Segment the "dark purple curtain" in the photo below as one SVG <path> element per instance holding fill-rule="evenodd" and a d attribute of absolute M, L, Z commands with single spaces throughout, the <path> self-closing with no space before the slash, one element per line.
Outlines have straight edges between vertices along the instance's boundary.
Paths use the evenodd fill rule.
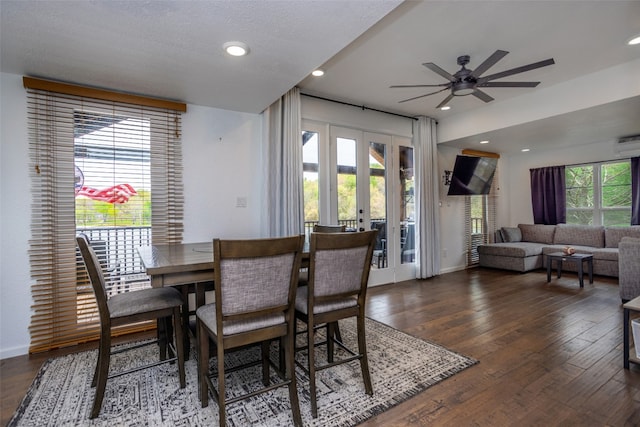
<path fill-rule="evenodd" d="M 531 185 L 531 195 L 532 199 L 534 223 L 539 224 L 555 225 L 566 222 L 565 166 L 554 166 L 534 169 L 530 169 Z"/>
<path fill-rule="evenodd" d="M 632 202 L 632 206 L 631 225 L 640 225 L 640 157 L 635 157 L 631 159 L 631 174 Z"/>

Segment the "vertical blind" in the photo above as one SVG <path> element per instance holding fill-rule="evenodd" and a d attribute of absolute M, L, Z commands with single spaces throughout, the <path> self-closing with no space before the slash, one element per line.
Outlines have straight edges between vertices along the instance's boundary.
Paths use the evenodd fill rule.
<path fill-rule="evenodd" d="M 31 338 L 30 352 L 37 352 L 97 339 L 99 335 L 99 319 L 92 290 L 75 244 L 75 235 L 81 231 L 89 236 L 109 280 L 107 289 L 114 293 L 135 290 L 133 283 L 149 286 L 135 253 L 135 246 L 149 243 L 162 244 L 182 241 L 183 207 L 181 134 L 181 112 L 187 111 L 184 104 L 33 79 L 25 77 L 24 84 L 27 89 L 30 172 L 32 203 L 31 236 L 29 253 L 31 269 L 33 308 L 30 328 Z M 149 325 L 118 331 L 126 333 Z"/>

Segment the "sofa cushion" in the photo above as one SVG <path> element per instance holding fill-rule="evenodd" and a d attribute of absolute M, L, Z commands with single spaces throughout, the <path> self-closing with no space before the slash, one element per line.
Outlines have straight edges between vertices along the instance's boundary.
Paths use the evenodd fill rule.
<path fill-rule="evenodd" d="M 508 243 L 496 243 L 488 245 L 480 245 L 477 249 L 479 254 L 484 255 L 491 255 L 513 257 L 523 257 L 536 256 L 542 254 L 542 245 L 536 243 L 526 242 L 510 242 Z"/>
<path fill-rule="evenodd" d="M 562 244 L 574 246 L 588 246 L 596 248 L 604 248 L 604 227 L 600 226 L 577 225 L 569 224 L 557 224 L 553 244 Z"/>
<path fill-rule="evenodd" d="M 502 233 L 502 237 L 504 242 L 518 242 L 522 241 L 522 233 L 519 227 L 502 227 L 501 231 Z"/>
<path fill-rule="evenodd" d="M 555 225 L 531 224 L 518 224 L 518 228 L 520 228 L 522 235 L 522 242 L 533 242 L 549 244 L 553 243 L 554 234 L 556 227 Z"/>
<path fill-rule="evenodd" d="M 617 262 L 618 260 L 618 256 L 619 252 L 618 252 L 617 248 L 603 248 L 599 249 L 594 249 L 592 253 L 593 253 L 594 260 L 600 259 L 601 260 L 605 260 Z"/>
<path fill-rule="evenodd" d="M 640 238 L 640 226 L 629 226 L 625 227 L 605 227 L 605 248 L 617 248 L 620 241 L 623 237 L 627 237 Z"/>

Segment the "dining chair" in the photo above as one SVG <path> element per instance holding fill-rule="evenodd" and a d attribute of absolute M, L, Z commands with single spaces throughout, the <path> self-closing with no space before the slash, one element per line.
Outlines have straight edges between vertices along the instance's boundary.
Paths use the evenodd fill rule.
<path fill-rule="evenodd" d="M 227 240 L 213 239 L 214 263 L 215 302 L 198 308 L 196 312 L 197 325 L 199 394 L 203 408 L 207 406 L 209 390 L 218 404 L 220 426 L 226 425 L 226 406 L 234 403 L 272 390 L 279 387 L 288 386 L 290 403 L 295 426 L 302 425 L 297 393 L 294 358 L 295 295 L 304 240 L 304 235 L 290 237 L 248 240 Z M 249 366 L 245 365 L 230 368 L 225 366 L 225 352 L 253 344 L 261 344 L 262 381 L 264 388 L 232 397 L 227 397 L 225 373 Z M 284 349 L 284 369 L 272 362 L 269 356 L 269 344 L 277 338 Z M 216 345 L 217 372 L 211 373 L 209 368 L 210 340 Z M 271 366 L 278 374 L 281 381 L 271 382 L 269 372 Z M 217 376 L 217 389 L 211 380 Z"/>
<path fill-rule="evenodd" d="M 174 362 L 177 360 L 180 388 L 185 388 L 184 356 L 182 342 L 181 308 L 183 300 L 180 292 L 172 288 L 151 288 L 113 295 L 110 299 L 107 295 L 104 276 L 97 256 L 87 237 L 82 234 L 75 238 L 82 257 L 94 292 L 98 308 L 100 320 L 100 339 L 97 363 L 91 385 L 96 388 L 95 396 L 90 418 L 95 418 L 99 415 L 108 379 L 145 369 L 164 363 Z M 116 350 L 111 350 L 111 328 L 151 320 L 166 322 L 167 318 L 173 320 L 173 330 L 175 334 L 175 341 L 174 345 L 169 344 L 177 356 L 166 358 L 165 346 L 167 338 L 163 333 L 159 333 L 159 339 L 120 348 Z M 160 353 L 158 361 L 123 372 L 115 373 L 109 376 L 110 355 L 119 353 L 155 343 L 160 343 Z M 165 332 L 171 329 L 167 324 L 163 329 Z"/>
<path fill-rule="evenodd" d="M 365 334 L 365 302 L 367 285 L 377 230 L 349 233 L 312 233 L 310 239 L 310 261 L 308 285 L 299 288 L 296 296 L 295 311 L 296 318 L 306 324 L 308 362 L 306 367 L 299 364 L 309 375 L 310 396 L 312 417 L 317 418 L 316 372 L 336 365 L 359 360 L 366 393 L 372 396 L 373 390 L 368 365 Z M 358 344 L 358 352 L 351 350 L 337 337 L 334 329 L 339 320 L 356 316 Z M 316 361 L 314 347 L 327 345 L 327 364 L 316 366 Z M 326 330 L 325 341 L 316 343 L 315 336 L 321 324 Z M 335 344 L 350 355 L 339 360 L 334 360 Z"/>
<path fill-rule="evenodd" d="M 326 225 L 314 224 L 313 231 L 314 232 L 330 233 L 341 232 L 345 232 L 346 230 L 346 226 L 344 225 Z"/>

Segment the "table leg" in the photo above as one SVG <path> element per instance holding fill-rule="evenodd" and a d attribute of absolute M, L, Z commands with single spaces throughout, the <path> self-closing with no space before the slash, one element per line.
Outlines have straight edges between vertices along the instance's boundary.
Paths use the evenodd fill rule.
<path fill-rule="evenodd" d="M 579 260 L 578 263 L 578 276 L 580 285 L 580 289 L 584 287 L 583 276 L 583 260 Z"/>
<path fill-rule="evenodd" d="M 589 283 L 592 284 L 593 284 L 593 258 L 592 258 L 588 260 L 588 265 Z"/>
<path fill-rule="evenodd" d="M 630 310 L 626 308 L 623 309 L 624 315 L 623 334 L 623 363 L 625 369 L 629 369 L 629 347 L 630 343 L 629 336 L 629 324 Z"/>
<path fill-rule="evenodd" d="M 552 259 L 549 257 L 547 257 L 547 283 L 549 283 L 551 279 Z"/>
<path fill-rule="evenodd" d="M 184 357 L 185 361 L 189 359 L 190 348 L 189 325 L 189 284 L 180 286 L 183 298 L 182 314 L 183 336 L 183 345 Z"/>
<path fill-rule="evenodd" d="M 557 278 L 561 278 L 562 270 L 562 260 L 561 258 L 556 260 L 557 266 Z"/>

